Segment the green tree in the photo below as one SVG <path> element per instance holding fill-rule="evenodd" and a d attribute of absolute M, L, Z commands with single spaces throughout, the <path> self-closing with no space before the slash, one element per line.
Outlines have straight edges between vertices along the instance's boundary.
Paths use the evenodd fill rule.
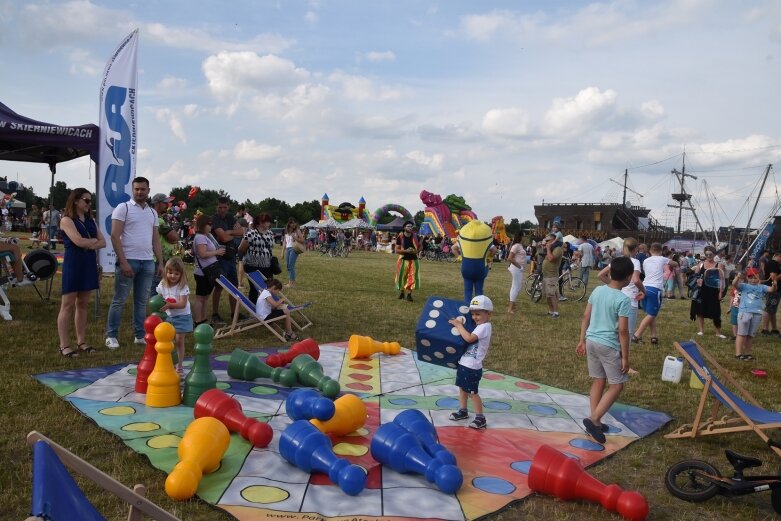
<path fill-rule="evenodd" d="M 424 212 L 425 211 L 421 210 L 417 212 L 416 212 L 413 219 L 415 224 L 416 229 L 419 229 L 423 222 L 424 218 Z"/>
<path fill-rule="evenodd" d="M 505 225 L 507 235 L 512 237 L 521 231 L 521 224 L 517 218 L 511 218 L 510 223 Z"/>

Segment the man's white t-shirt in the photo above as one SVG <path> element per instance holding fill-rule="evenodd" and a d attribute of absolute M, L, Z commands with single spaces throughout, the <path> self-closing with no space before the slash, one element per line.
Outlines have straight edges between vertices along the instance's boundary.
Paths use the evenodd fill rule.
<path fill-rule="evenodd" d="M 492 331 L 492 326 L 490 321 L 476 326 L 472 333 L 478 337 L 478 342 L 469 345 L 464 353 L 459 360 L 459 364 L 472 369 L 482 369 L 482 362 L 486 355 L 489 347 Z"/>
<path fill-rule="evenodd" d="M 670 263 L 670 259 L 660 255 L 652 255 L 644 260 L 642 265 L 645 278 L 643 281 L 644 286 L 648 287 L 649 286 L 661 290 L 663 289 L 663 284 L 664 266 Z"/>
<path fill-rule="evenodd" d="M 120 204 L 112 211 L 112 219 L 124 222 L 123 232 L 120 238 L 125 258 L 135 260 L 154 260 L 153 243 L 153 234 L 156 234 L 159 223 L 157 212 L 149 205 L 142 206 L 132 200 L 125 203 Z"/>

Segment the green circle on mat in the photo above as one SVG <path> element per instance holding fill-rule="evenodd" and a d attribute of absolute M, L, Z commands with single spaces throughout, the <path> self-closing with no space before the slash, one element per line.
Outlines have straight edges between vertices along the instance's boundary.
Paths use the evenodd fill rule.
<path fill-rule="evenodd" d="M 260 385 L 252 388 L 250 390 L 253 394 L 260 395 L 272 395 L 278 393 L 277 389 L 266 386 Z"/>

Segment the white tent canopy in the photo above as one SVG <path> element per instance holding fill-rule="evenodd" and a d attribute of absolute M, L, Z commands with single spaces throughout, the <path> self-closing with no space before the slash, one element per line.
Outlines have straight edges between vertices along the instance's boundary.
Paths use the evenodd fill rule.
<path fill-rule="evenodd" d="M 623 249 L 624 239 L 620 237 L 615 237 L 613 238 L 599 243 L 599 246 L 603 249 L 607 247 L 620 251 Z"/>
<path fill-rule="evenodd" d="M 340 225 L 341 229 L 372 229 L 371 225 L 362 219 L 358 218 L 354 218 Z"/>
<path fill-rule="evenodd" d="M 319 224 L 319 222 L 313 219 L 302 225 L 300 226 L 303 228 L 317 228 Z"/>
<path fill-rule="evenodd" d="M 578 238 L 570 234 L 571 235 L 564 236 L 562 239 L 563 242 L 566 242 L 570 244 L 575 244 L 578 242 Z"/>

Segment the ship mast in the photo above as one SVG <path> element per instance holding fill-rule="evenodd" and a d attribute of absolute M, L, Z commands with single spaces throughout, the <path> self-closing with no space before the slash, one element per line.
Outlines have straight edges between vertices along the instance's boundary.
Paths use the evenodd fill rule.
<path fill-rule="evenodd" d="M 682 172 L 674 169 L 671 172 L 680 183 L 680 192 L 671 194 L 673 199 L 679 203 L 676 205 L 672 205 L 668 204 L 667 206 L 673 208 L 678 208 L 679 212 L 678 217 L 677 232 L 680 236 L 681 231 L 682 217 L 682 213 L 684 209 L 691 211 L 695 219 L 697 226 L 704 235 L 704 230 L 701 225 L 691 201 L 692 194 L 687 193 L 684 185 L 686 176 L 696 180 L 698 177 L 685 173 L 685 153 L 684 151 L 682 162 Z M 695 231 L 695 239 L 696 237 L 696 229 Z"/>

